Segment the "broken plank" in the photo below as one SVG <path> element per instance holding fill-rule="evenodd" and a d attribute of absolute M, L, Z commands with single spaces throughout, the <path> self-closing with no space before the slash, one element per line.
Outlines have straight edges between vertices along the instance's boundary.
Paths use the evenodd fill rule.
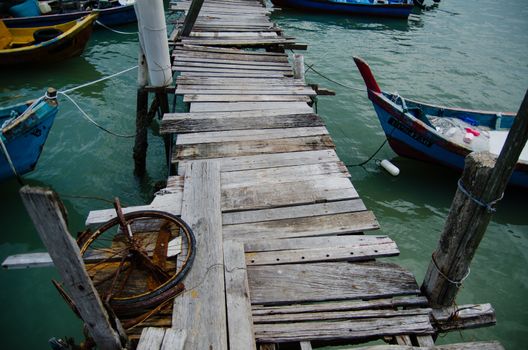
<path fill-rule="evenodd" d="M 53 266 L 53 261 L 48 253 L 28 253 L 24 254 L 20 254 L 9 256 L 2 262 L 2 268 L 7 269 L 12 269 L 35 268 L 46 267 Z"/>
<path fill-rule="evenodd" d="M 377 319 L 399 317 L 423 315 L 421 316 L 429 316 L 431 309 L 427 308 L 412 308 L 414 309 L 393 310 L 389 309 L 371 310 L 354 310 L 344 311 L 322 312 L 293 313 L 283 314 L 252 316 L 255 324 L 266 324 L 292 322 L 330 321 L 369 319 Z"/>
<path fill-rule="evenodd" d="M 226 302 L 229 332 L 229 348 L 232 350 L 237 350 L 256 349 L 254 334 L 251 306 L 244 253 L 244 248 L 242 244 L 227 240 L 224 243 L 224 263 L 226 290 Z"/>
<path fill-rule="evenodd" d="M 162 345 L 161 350 L 183 350 L 187 335 L 186 331 L 179 329 L 166 329 L 165 334 Z"/>
<path fill-rule="evenodd" d="M 165 329 L 152 327 L 146 327 L 148 328 L 143 328 L 139 342 L 136 350 L 157 350 L 161 349 L 161 347 L 165 333 Z"/>
<path fill-rule="evenodd" d="M 347 311 L 358 310 L 381 309 L 411 308 L 426 307 L 428 306 L 427 298 L 420 296 L 404 296 L 384 299 L 360 300 L 346 300 L 330 302 L 325 302 L 309 303 L 286 305 L 272 306 L 267 306 L 253 305 L 253 315 L 257 316 L 262 315 L 271 315 L 280 314 L 299 313 L 322 312 Z"/>
<path fill-rule="evenodd" d="M 504 347 L 500 343 L 492 341 L 494 342 L 474 342 L 451 344 L 439 345 L 435 346 L 415 347 L 403 345 L 380 345 L 364 347 L 344 348 L 340 350 L 504 350 Z"/>
<path fill-rule="evenodd" d="M 363 247 L 387 245 L 395 245 L 395 242 L 387 236 L 363 235 L 341 235 L 339 236 L 327 236 L 319 237 L 297 238 L 274 240 L 258 240 L 245 243 L 245 251 L 248 256 L 253 252 L 271 252 L 325 248 L 340 248 L 349 247 L 356 249 Z"/>
<path fill-rule="evenodd" d="M 416 315 L 377 319 L 368 319 L 337 321 L 303 322 L 297 323 L 261 324 L 255 325 L 255 329 L 257 341 L 264 342 L 287 342 L 313 340 L 321 341 L 340 340 L 362 340 L 370 338 L 382 338 L 385 336 L 390 336 L 402 334 L 431 334 L 435 331 L 432 328 L 427 315 Z"/>
<path fill-rule="evenodd" d="M 357 233 L 379 229 L 379 225 L 374 215 L 371 211 L 364 211 L 360 212 L 339 214 L 311 217 L 296 218 L 272 221 L 257 222 L 245 224 L 229 225 L 224 225 L 223 229 L 225 237 L 231 239 L 245 242 L 246 243 L 257 240 L 272 239 L 280 239 L 300 237 L 322 236 Z M 260 202 L 260 206 L 265 206 Z M 280 208 L 286 211 L 286 208 Z"/>

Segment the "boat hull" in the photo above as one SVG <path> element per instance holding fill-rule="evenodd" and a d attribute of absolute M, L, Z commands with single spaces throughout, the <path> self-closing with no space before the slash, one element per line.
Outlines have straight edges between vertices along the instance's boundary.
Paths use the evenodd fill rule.
<path fill-rule="evenodd" d="M 52 126 L 58 110 L 56 103 L 52 102 L 47 104 L 46 101 L 44 106 L 35 113 L 39 123 L 23 123 L 15 128 L 8 134 L 3 137 L 3 141 L 7 149 L 9 155 L 18 174 L 21 175 L 31 171 L 35 168 L 42 151 L 50 130 Z M 3 152 L 0 149 L 0 181 L 5 181 L 15 176 Z M 26 105 L 0 109 L 0 120 L 3 122 L 6 118 L 1 118 L 1 114 L 5 114 L 16 108 L 23 110 Z"/>
<path fill-rule="evenodd" d="M 294 8 L 303 10 L 323 12 L 328 12 L 340 14 L 361 15 L 402 18 L 407 18 L 410 14 L 414 6 L 411 4 L 370 4 L 352 4 L 341 2 L 334 2 L 326 0 L 272 0 L 273 4 L 282 7 Z"/>
<path fill-rule="evenodd" d="M 93 23 L 96 19 L 98 15 L 88 15 L 86 18 L 78 20 L 78 24 L 70 28 L 60 35 L 54 38 L 40 43 L 18 48 L 0 50 L 0 66 L 21 65 L 26 65 L 30 63 L 55 63 L 62 60 L 80 55 L 84 50 L 91 36 L 93 27 Z M 52 26 L 50 27 L 42 27 L 32 28 L 35 30 L 49 28 L 55 28 L 59 26 Z M 10 29 L 16 31 L 22 31 L 27 30 L 22 28 Z M 62 25 L 69 25 L 67 23 Z"/>
<path fill-rule="evenodd" d="M 417 120 L 411 120 L 388 99 L 382 94 L 369 91 L 369 98 L 372 102 L 383 130 L 391 147 L 397 154 L 401 156 L 446 166 L 461 172 L 464 168 L 465 158 L 472 150 L 455 145 L 447 141 L 443 138 L 430 130 Z M 528 165 L 523 163 L 518 163 L 510 180 L 511 185 L 525 189 L 528 189 Z"/>
<path fill-rule="evenodd" d="M 68 13 L 36 16 L 16 18 L 8 18 L 4 19 L 5 25 L 9 28 L 23 28 L 47 26 L 60 24 L 78 19 L 90 14 L 90 11 L 77 11 Z M 107 26 L 117 26 L 136 22 L 137 20 L 133 4 L 132 5 L 121 6 L 98 10 L 99 16 L 97 21 Z"/>

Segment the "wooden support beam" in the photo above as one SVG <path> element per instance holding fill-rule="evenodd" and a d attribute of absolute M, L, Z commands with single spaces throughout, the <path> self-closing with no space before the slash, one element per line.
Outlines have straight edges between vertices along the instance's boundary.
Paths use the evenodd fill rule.
<path fill-rule="evenodd" d="M 25 186 L 20 191 L 23 203 L 52 259 L 63 281 L 65 288 L 74 302 L 90 334 L 100 349 L 111 350 L 123 349 L 122 342 L 117 331 L 112 328 L 109 317 L 93 284 L 87 273 L 77 244 L 67 229 L 65 208 L 55 192 L 48 189 Z M 117 319 L 112 321 L 119 323 Z"/>
<path fill-rule="evenodd" d="M 189 36 L 195 23 L 204 2 L 204 0 L 193 0 L 187 13 L 180 36 L 185 36 L 183 37 Z"/>
<path fill-rule="evenodd" d="M 134 174 L 141 177 L 145 175 L 146 169 L 146 157 L 148 145 L 148 118 L 147 114 L 148 104 L 148 92 L 144 89 L 140 87 L 137 91 L 136 123 L 136 129 L 135 142 L 133 150 L 134 165 Z"/>
<path fill-rule="evenodd" d="M 422 290 L 428 298 L 433 307 L 449 306 L 453 304 L 462 282 L 469 276 L 471 262 L 486 230 L 493 213 L 493 204 L 502 198 L 506 186 L 528 138 L 528 92 L 527 92 L 499 157 L 496 163 L 494 156 L 488 152 L 472 153 L 466 158 L 466 164 L 441 237 L 438 246 L 433 254 L 422 286 Z"/>
<path fill-rule="evenodd" d="M 304 56 L 300 54 L 294 54 L 293 57 L 293 77 L 297 79 L 299 79 L 303 81 L 305 80 Z"/>

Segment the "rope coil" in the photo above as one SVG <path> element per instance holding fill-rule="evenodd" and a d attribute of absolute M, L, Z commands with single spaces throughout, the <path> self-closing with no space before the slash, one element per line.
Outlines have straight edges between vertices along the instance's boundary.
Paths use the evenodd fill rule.
<path fill-rule="evenodd" d="M 498 202 L 503 199 L 504 195 L 504 193 L 503 192 L 499 198 L 488 203 L 487 203 L 471 194 L 464 186 L 462 182 L 462 179 L 458 179 L 458 189 L 470 199 L 475 203 L 482 207 L 486 208 L 486 210 L 490 213 L 494 213 L 497 211 L 495 210 L 494 205 Z"/>
<path fill-rule="evenodd" d="M 458 288 L 460 288 L 465 280 L 470 276 L 471 270 L 469 266 L 468 269 L 464 277 L 462 277 L 459 281 L 455 281 L 451 279 L 446 275 L 442 272 L 437 263 L 435 257 L 435 253 L 433 252 L 431 257 L 434 266 L 438 272 L 445 280 L 454 285 Z"/>

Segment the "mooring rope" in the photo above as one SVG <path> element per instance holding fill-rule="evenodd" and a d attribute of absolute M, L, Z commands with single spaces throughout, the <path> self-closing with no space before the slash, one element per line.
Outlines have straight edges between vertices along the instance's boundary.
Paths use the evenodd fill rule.
<path fill-rule="evenodd" d="M 99 25 L 109 30 L 118 34 L 129 35 L 136 35 L 140 32 L 127 32 L 119 31 L 109 27 L 98 20 L 94 21 Z"/>
<path fill-rule="evenodd" d="M 486 208 L 489 213 L 493 213 L 497 211 L 493 206 L 502 199 L 504 195 L 504 193 L 497 199 L 488 203 L 487 203 L 471 194 L 464 186 L 462 182 L 462 179 L 458 179 L 458 189 L 464 194 L 471 200 L 480 206 Z"/>
<path fill-rule="evenodd" d="M 67 94 L 82 88 L 96 84 L 101 82 L 115 77 L 128 72 L 139 67 L 137 65 L 121 71 L 99 79 L 65 90 L 58 91 L 56 93 L 64 96 L 77 107 L 85 119 L 100 129 L 107 133 L 117 137 L 126 138 L 132 138 L 136 135 L 131 135 L 121 134 L 114 132 L 104 127 L 98 123 L 85 112 L 74 99 Z"/>
<path fill-rule="evenodd" d="M 101 78 L 97 80 L 80 85 L 76 87 L 59 91 L 62 93 L 69 93 L 76 90 L 92 85 L 96 84 L 103 81 L 110 79 L 125 73 L 134 69 L 138 68 L 138 65 L 131 67 L 124 70 L 105 77 Z"/>
<path fill-rule="evenodd" d="M 454 285 L 458 288 L 460 288 L 465 280 L 470 276 L 471 270 L 469 266 L 468 269 L 464 277 L 463 277 L 458 281 L 451 280 L 450 278 L 441 271 L 436 261 L 435 257 L 435 253 L 433 252 L 431 257 L 434 266 L 438 272 L 445 280 Z"/>

